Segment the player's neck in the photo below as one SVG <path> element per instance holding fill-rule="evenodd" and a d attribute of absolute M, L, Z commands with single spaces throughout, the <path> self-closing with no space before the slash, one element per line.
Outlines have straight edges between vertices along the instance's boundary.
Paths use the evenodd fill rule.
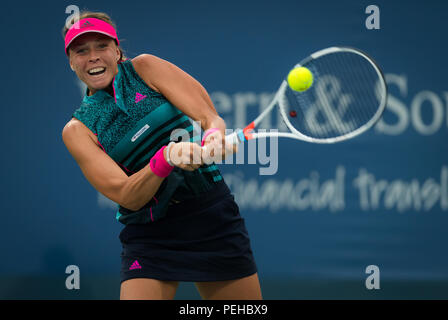
<path fill-rule="evenodd" d="M 100 89 L 106 92 L 113 97 L 114 97 L 114 92 L 112 84 L 112 81 L 109 86 L 103 89 Z M 88 92 L 88 96 L 91 96 L 95 94 L 98 90 L 89 88 Z"/>

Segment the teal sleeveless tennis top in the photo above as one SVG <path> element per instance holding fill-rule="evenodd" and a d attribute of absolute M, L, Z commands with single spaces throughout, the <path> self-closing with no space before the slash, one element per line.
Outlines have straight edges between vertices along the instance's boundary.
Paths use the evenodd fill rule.
<path fill-rule="evenodd" d="M 98 137 L 99 145 L 122 169 L 129 176 L 145 167 L 156 152 L 171 141 L 181 141 L 200 142 L 200 137 L 189 118 L 173 105 L 161 94 L 153 90 L 142 80 L 133 67 L 131 59 L 118 64 L 119 71 L 113 80 L 114 97 L 102 89 L 91 96 L 85 95 L 80 107 L 71 115 L 87 126 Z M 176 203 L 194 198 L 210 190 L 218 184 L 224 182 L 219 170 L 215 164 L 201 166 L 198 170 L 190 172 L 176 167 L 163 182 L 154 197 L 142 208 L 138 211 L 133 211 L 118 205 L 117 220 L 124 224 L 143 224 L 158 220 L 163 217 L 170 203 Z"/>

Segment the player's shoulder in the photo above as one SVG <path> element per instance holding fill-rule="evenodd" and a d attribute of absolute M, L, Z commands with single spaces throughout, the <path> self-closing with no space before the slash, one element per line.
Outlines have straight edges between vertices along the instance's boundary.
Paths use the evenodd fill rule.
<path fill-rule="evenodd" d="M 159 92 L 159 91 L 155 83 L 159 77 L 163 74 L 166 67 L 169 63 L 165 60 L 154 55 L 148 54 L 145 53 L 135 57 L 131 61 L 133 66 L 138 75 L 146 82 L 146 84 L 156 91 Z"/>
<path fill-rule="evenodd" d="M 135 64 L 156 64 L 161 62 L 164 61 L 163 59 L 155 55 L 146 53 L 143 53 L 131 59 L 132 63 Z"/>
<path fill-rule="evenodd" d="M 172 63 L 160 57 L 150 54 L 144 53 L 146 54 L 141 54 L 131 59 L 132 65 L 133 63 L 134 68 L 137 72 L 139 71 L 150 70 L 155 71 L 159 70 L 161 71 L 165 70 L 163 69 L 174 65 Z"/>
<path fill-rule="evenodd" d="M 75 118 L 72 118 L 71 120 L 66 123 L 62 130 L 62 136 L 63 140 L 66 145 L 78 141 L 82 140 L 83 137 L 88 137 L 92 139 L 94 141 L 97 139 L 93 132 L 79 120 Z"/>

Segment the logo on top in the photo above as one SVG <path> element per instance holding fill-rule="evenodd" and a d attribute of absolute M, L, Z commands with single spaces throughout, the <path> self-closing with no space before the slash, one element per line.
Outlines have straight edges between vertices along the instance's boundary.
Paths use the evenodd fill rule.
<path fill-rule="evenodd" d="M 133 264 L 130 266 L 129 270 L 140 269 L 142 268 L 136 259 Z"/>
<path fill-rule="evenodd" d="M 90 27 L 95 26 L 87 20 L 81 25 L 81 29 L 82 28 Z"/>
<path fill-rule="evenodd" d="M 147 97 L 146 95 L 143 95 L 137 92 L 136 95 L 135 99 L 135 103 L 137 103 L 141 101 Z"/>
<path fill-rule="evenodd" d="M 131 138 L 131 142 L 135 142 L 146 130 L 150 128 L 151 127 L 147 124 L 146 124 Z"/>

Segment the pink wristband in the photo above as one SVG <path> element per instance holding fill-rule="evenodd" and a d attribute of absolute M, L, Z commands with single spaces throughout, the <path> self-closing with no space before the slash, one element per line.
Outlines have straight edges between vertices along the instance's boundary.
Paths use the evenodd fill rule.
<path fill-rule="evenodd" d="M 201 146 L 204 146 L 205 141 L 207 136 L 217 131 L 220 131 L 220 129 L 216 128 L 213 128 L 206 130 L 204 134 L 201 142 Z"/>
<path fill-rule="evenodd" d="M 164 177 L 166 177 L 170 174 L 174 167 L 168 164 L 164 156 L 164 150 L 167 146 L 163 146 L 159 151 L 157 151 L 155 155 L 151 158 L 150 163 L 150 167 L 153 173 L 160 177 L 166 178 Z"/>

